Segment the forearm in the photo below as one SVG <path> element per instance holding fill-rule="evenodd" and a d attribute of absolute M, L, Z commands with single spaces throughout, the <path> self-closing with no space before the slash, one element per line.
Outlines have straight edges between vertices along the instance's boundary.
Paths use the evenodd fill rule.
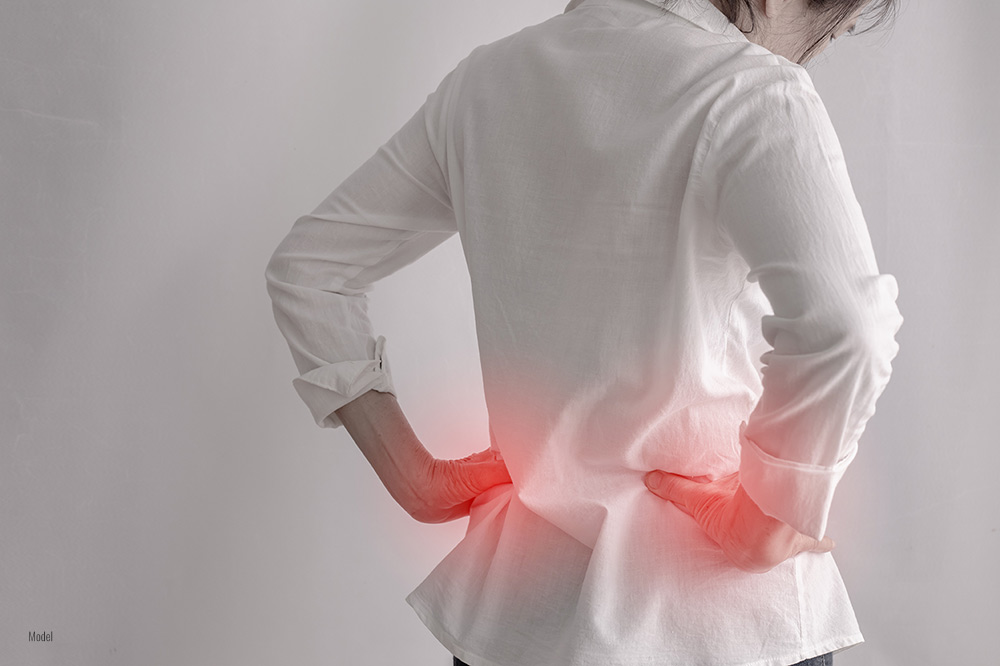
<path fill-rule="evenodd" d="M 433 458 L 420 442 L 402 411 L 395 397 L 390 393 L 370 390 L 335 411 L 337 415 L 384 485 L 396 502 L 409 512 L 421 506 L 422 501 L 414 484 L 422 470 L 429 466 Z"/>
<path fill-rule="evenodd" d="M 762 329 L 773 350 L 764 356 L 763 393 L 748 421 L 740 428 L 741 454 L 741 481 L 747 492 L 764 512 L 817 539 L 822 539 L 837 484 L 856 454 L 858 442 L 868 420 L 874 415 L 876 402 L 890 380 L 892 360 L 899 347 L 893 338 L 901 319 L 895 304 L 895 282 L 888 274 L 845 281 L 838 296 L 850 304 L 827 306 L 823 291 L 816 289 L 813 303 L 803 307 L 808 314 L 796 316 L 787 312 L 764 318 Z"/>

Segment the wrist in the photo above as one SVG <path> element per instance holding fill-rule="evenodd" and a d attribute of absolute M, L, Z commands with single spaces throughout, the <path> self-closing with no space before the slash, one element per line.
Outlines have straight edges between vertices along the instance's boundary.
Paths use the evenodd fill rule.
<path fill-rule="evenodd" d="M 424 473 L 433 463 L 434 458 L 421 443 L 402 411 L 394 395 L 370 390 L 335 411 L 344 426 L 393 498 L 407 511 L 423 502 L 417 486 Z"/>

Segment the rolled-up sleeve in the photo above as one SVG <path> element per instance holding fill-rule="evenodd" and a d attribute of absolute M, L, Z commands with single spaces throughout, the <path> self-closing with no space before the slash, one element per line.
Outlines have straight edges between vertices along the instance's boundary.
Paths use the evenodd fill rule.
<path fill-rule="evenodd" d="M 272 255 L 264 273 L 276 323 L 288 344 L 299 375 L 291 383 L 320 427 L 336 428 L 342 425 L 334 411 L 371 389 L 395 394 L 383 336 L 375 336 L 367 311 L 367 296 L 374 282 L 406 266 L 457 232 L 444 165 L 447 114 L 453 77 L 450 73 L 402 128 L 309 214 L 298 218 Z"/>
<path fill-rule="evenodd" d="M 762 317 L 762 336 L 772 348 L 761 357 L 763 391 L 751 415 L 740 427 L 742 485 L 764 512 L 817 539 L 824 535 L 835 488 L 855 455 L 859 438 L 891 376 L 891 361 L 899 351 L 895 336 L 903 321 L 895 303 L 899 288 L 893 275 L 879 273 L 866 223 L 850 182 L 842 150 L 826 110 L 803 70 L 749 92 L 718 116 L 702 169 L 715 205 L 715 216 L 720 228 L 746 263 L 748 282 L 758 282 L 774 313 Z"/>

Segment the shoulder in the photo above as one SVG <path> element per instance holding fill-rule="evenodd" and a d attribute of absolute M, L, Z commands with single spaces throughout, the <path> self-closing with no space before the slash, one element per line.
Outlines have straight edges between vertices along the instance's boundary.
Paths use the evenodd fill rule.
<path fill-rule="evenodd" d="M 736 133 L 753 132 L 760 134 L 759 139 L 766 139 L 772 136 L 791 137 L 796 136 L 835 142 L 836 136 L 825 106 L 808 72 L 801 66 L 773 54 L 751 53 L 723 66 L 717 74 L 719 93 L 713 100 L 706 116 L 706 128 L 717 140 Z"/>
<path fill-rule="evenodd" d="M 806 69 L 782 58 L 774 60 L 762 58 L 751 66 L 741 68 L 722 77 L 718 95 L 714 97 L 706 115 L 697 170 L 711 200 L 723 191 L 742 191 L 747 200 L 766 195 L 773 204 L 789 193 L 796 192 L 795 205 L 802 205 L 806 199 L 836 208 L 851 188 L 843 149 L 831 119 Z M 743 64 L 752 63 L 754 59 L 744 59 Z"/>

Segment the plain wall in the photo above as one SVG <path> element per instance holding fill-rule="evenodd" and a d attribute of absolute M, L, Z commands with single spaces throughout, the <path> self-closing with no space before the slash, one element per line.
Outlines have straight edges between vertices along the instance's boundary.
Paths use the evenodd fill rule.
<path fill-rule="evenodd" d="M 450 665 L 450 658 L 403 599 L 463 536 L 466 522 L 419 525 L 395 505 L 345 430 L 318 429 L 292 388 L 295 366 L 273 320 L 262 272 L 271 253 L 299 215 L 308 212 L 401 126 L 469 50 L 563 11 L 563 0 L 285 1 L 4 0 L 0 34 L 0 664 L 159 665 L 369 664 Z M 894 374 L 837 494 L 829 532 L 867 642 L 836 656 L 840 666 L 984 663 L 995 656 L 994 634 L 1000 622 L 999 355 L 992 349 L 1000 321 L 1000 199 L 1000 104 L 994 35 L 1000 16 L 997 4 L 971 0 L 943 4 L 910 0 L 892 32 L 844 39 L 809 67 L 837 126 L 883 271 L 897 276 L 904 322 Z M 385 336 L 401 405 L 425 445 L 438 457 L 460 457 L 488 446 L 485 404 L 456 414 L 448 396 L 482 394 L 468 276 L 457 236 L 377 286 L 370 301 L 375 330 Z M 52 643 L 28 643 L 30 630 L 53 632 Z"/>

